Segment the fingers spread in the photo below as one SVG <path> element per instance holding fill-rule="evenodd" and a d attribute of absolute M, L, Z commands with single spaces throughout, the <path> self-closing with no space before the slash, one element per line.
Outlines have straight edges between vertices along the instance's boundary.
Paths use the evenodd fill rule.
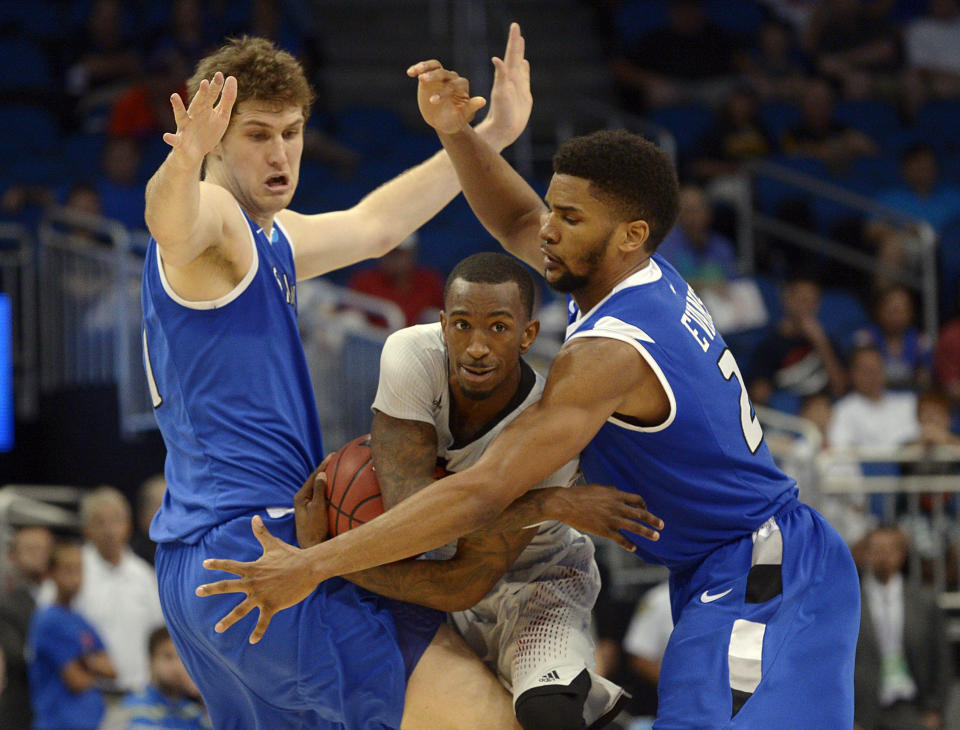
<path fill-rule="evenodd" d="M 241 579 L 229 579 L 201 585 L 195 591 L 197 596 L 208 596 L 229 593 L 239 592 L 244 593 L 246 592 L 241 583 Z"/>
<path fill-rule="evenodd" d="M 251 599 L 247 598 L 239 604 L 225 616 L 215 625 L 214 630 L 218 633 L 222 633 L 232 626 L 248 614 L 256 605 Z"/>
<path fill-rule="evenodd" d="M 243 575 L 246 567 L 253 564 L 227 559 L 207 559 L 203 561 L 203 567 L 209 570 L 215 570 L 227 572 L 239 575 Z"/>
<path fill-rule="evenodd" d="M 249 639 L 250 644 L 254 644 L 260 641 L 267 629 L 272 618 L 273 612 L 260 607 L 260 614 L 256 626 Z"/>
<path fill-rule="evenodd" d="M 218 112 L 229 114 L 236 100 L 238 92 L 237 81 L 235 77 L 231 76 L 225 80 L 220 102 L 217 107 Z"/>

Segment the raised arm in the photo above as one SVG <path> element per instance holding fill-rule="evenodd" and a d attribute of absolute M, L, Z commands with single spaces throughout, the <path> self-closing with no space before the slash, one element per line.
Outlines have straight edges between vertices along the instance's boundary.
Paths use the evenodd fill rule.
<path fill-rule="evenodd" d="M 247 592 L 247 597 L 215 627 L 221 632 L 257 607 L 261 615 L 250 641 L 260 640 L 274 612 L 302 600 L 320 581 L 418 554 L 492 524 L 510 503 L 579 453 L 607 420 L 627 400 L 653 382 L 659 385 L 653 372 L 633 347 L 617 340 L 593 339 L 568 343 L 554 360 L 541 401 L 526 410 L 498 436 L 475 466 L 434 483 L 372 521 L 303 552 L 271 536 L 258 516 L 253 519 L 254 532 L 264 547 L 264 554 L 257 562 L 245 563 L 229 560 L 206 560 L 205 567 L 239 574 L 242 579 L 215 582 L 198 588 L 199 596 L 230 592 Z"/>
<path fill-rule="evenodd" d="M 382 256 L 434 216 L 460 192 L 460 185 L 448 155 L 442 150 L 432 157 L 376 189 L 349 210 L 313 215 L 302 215 L 286 209 L 278 217 L 294 238 L 297 276 L 302 280 L 369 258 Z M 524 41 L 517 23 L 512 23 L 503 60 L 495 58 L 495 76 L 488 117 L 476 127 L 475 133 L 499 151 L 513 143 L 526 126 L 532 103 L 529 86 L 529 64 L 524 58 Z M 486 103 L 482 97 L 471 97 L 465 79 L 455 89 L 467 124 Z"/>
<path fill-rule="evenodd" d="M 538 270 L 542 270 L 543 258 L 539 251 L 540 241 L 538 234 L 546 208 L 540 197 L 497 151 L 472 129 L 458 90 L 463 81 L 455 72 L 444 69 L 434 60 L 414 65 L 411 69 L 419 78 L 418 101 L 422 116 L 436 131 L 455 169 L 466 198 L 479 220 L 505 249 Z"/>
<path fill-rule="evenodd" d="M 145 218 L 148 229 L 158 244 L 165 262 L 176 267 L 186 266 L 208 249 L 224 241 L 225 214 L 229 206 L 235 206 L 229 192 L 218 186 L 201 182 L 200 175 L 205 156 L 220 142 L 229 124 L 231 111 L 237 96 L 237 81 L 232 77 L 225 79 L 219 71 L 211 81 L 203 80 L 187 108 L 178 94 L 172 94 L 171 101 L 177 126 L 177 133 L 165 133 L 162 138 L 173 148 L 146 186 Z M 221 101 L 214 105 L 219 95 Z"/>

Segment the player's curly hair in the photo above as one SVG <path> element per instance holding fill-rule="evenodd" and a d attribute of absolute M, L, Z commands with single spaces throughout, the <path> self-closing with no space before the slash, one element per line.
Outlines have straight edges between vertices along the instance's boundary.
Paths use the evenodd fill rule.
<path fill-rule="evenodd" d="M 645 245 L 651 255 L 674 224 L 678 213 L 678 181 L 674 165 L 666 152 L 641 136 L 625 130 L 601 130 L 587 135 L 570 139 L 559 147 L 553 158 L 553 173 L 569 175 L 589 180 L 594 194 L 612 204 L 622 220 L 645 220 L 651 229 Z"/>
<path fill-rule="evenodd" d="M 187 81 L 188 100 L 193 98 L 203 79 L 212 79 L 216 71 L 220 71 L 225 77 L 233 75 L 237 80 L 238 94 L 234 110 L 243 102 L 252 99 L 273 104 L 280 108 L 299 106 L 302 110 L 305 119 L 309 117 L 310 108 L 315 98 L 300 62 L 287 52 L 279 49 L 269 40 L 257 37 L 242 36 L 228 39 L 224 45 L 199 61 L 193 74 Z"/>
<path fill-rule="evenodd" d="M 533 317 L 536 287 L 532 274 L 521 262 L 510 256 L 495 252 L 481 252 L 464 258 L 454 266 L 445 283 L 444 296 L 445 301 L 453 281 L 460 279 L 473 283 L 489 283 L 496 284 L 514 281 L 518 286 L 521 303 L 528 318 Z"/>

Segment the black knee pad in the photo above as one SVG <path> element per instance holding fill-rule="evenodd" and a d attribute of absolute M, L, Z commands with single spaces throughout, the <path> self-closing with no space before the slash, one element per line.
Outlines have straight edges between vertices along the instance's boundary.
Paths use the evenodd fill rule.
<path fill-rule="evenodd" d="M 586 726 L 583 716 L 584 705 L 591 687 L 591 681 L 588 671 L 584 670 L 568 685 L 543 685 L 526 691 L 515 701 L 515 710 L 518 721 L 524 730 L 583 730 Z"/>

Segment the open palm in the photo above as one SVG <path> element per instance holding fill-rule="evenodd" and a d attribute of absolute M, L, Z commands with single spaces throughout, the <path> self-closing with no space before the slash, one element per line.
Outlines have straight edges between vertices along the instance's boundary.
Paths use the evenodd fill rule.
<path fill-rule="evenodd" d="M 176 93 L 171 96 L 171 102 L 177 127 L 176 133 L 165 133 L 163 137 L 164 141 L 192 162 L 198 162 L 220 142 L 229 124 L 232 109 L 237 97 L 237 82 L 233 76 L 224 79 L 222 72 L 217 72 L 212 81 L 203 80 L 190 103 L 189 107 L 185 107 L 180 95 Z M 220 96 L 219 103 L 215 103 Z"/>

